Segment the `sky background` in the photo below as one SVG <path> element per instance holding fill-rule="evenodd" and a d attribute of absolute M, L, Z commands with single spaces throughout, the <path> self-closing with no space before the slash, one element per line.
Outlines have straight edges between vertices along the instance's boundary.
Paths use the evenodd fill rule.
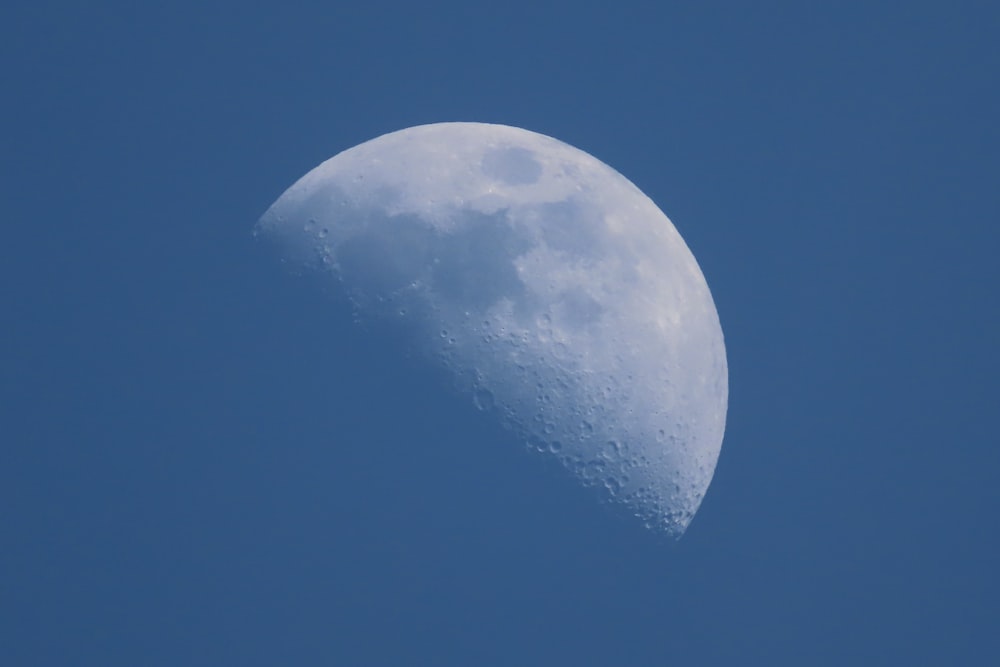
<path fill-rule="evenodd" d="M 34 665 L 795 665 L 991 663 L 998 653 L 997 416 L 1000 169 L 1000 6 L 985 2 L 663 2 L 69 3 L 10 1 L 0 11 L 3 231 L 0 250 L 0 665 Z M 719 466 L 701 509 L 681 541 L 667 543 L 606 507 L 405 360 L 251 238 L 254 222 L 291 183 L 327 157 L 382 133 L 452 119 L 506 123 L 554 136 L 602 159 L 634 182 L 668 214 L 693 250 L 712 290 L 727 340 L 731 407 Z"/>

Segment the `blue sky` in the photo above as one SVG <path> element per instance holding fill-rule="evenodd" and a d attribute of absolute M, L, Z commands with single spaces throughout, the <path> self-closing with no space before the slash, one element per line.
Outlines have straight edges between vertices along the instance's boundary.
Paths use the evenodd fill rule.
<path fill-rule="evenodd" d="M 639 3 L 586 7 L 581 3 L 163 3 L 15 3 L 0 9 L 5 94 L 2 180 L 8 219 L 0 248 L 0 530 L 0 663 L 14 665 L 343 665 L 986 664 L 997 653 L 997 486 L 998 195 L 1000 11 L 987 3 Z M 257 218 L 292 181 L 331 155 L 377 135 L 417 124 L 450 120 L 501 122 L 549 134 L 589 152 L 627 175 L 669 215 L 696 255 L 716 299 L 730 358 L 730 413 L 719 468 L 700 511 L 681 542 L 666 544 L 610 511 L 444 391 L 436 379 L 392 356 L 390 343 L 359 329 L 334 301 L 286 272 L 249 234 Z"/>

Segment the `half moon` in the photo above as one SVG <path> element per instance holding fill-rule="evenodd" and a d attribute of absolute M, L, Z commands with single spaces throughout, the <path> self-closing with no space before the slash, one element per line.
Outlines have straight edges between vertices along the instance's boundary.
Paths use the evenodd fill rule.
<path fill-rule="evenodd" d="M 649 198 L 618 172 L 583 151 L 546 136 L 510 126 L 475 123 L 442 123 L 415 127 L 384 135 L 338 154 L 303 176 L 268 209 L 255 231 L 280 243 L 287 257 L 325 273 L 351 301 L 359 316 L 384 322 L 406 333 L 411 343 L 450 370 L 463 393 L 480 408 L 493 412 L 518 439 L 563 463 L 584 484 L 597 487 L 655 529 L 679 537 L 693 518 L 711 481 L 723 439 L 728 396 L 727 366 L 723 336 L 713 299 L 698 264 L 672 223 Z"/>

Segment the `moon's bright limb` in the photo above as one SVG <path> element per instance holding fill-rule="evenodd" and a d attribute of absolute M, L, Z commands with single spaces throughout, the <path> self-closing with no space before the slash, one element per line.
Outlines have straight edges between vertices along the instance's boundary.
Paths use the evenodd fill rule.
<path fill-rule="evenodd" d="M 559 458 L 584 483 L 602 487 L 652 527 L 679 536 L 689 524 L 711 481 L 723 438 L 728 394 L 727 367 L 723 337 L 713 300 L 697 262 L 672 224 L 651 200 L 615 170 L 586 153 L 546 136 L 508 126 L 473 123 L 440 123 L 390 133 L 340 153 L 306 174 L 275 202 L 258 223 L 258 233 L 276 238 L 293 258 L 327 271 L 362 315 L 399 323 L 418 346 L 441 360 L 478 407 L 496 412 L 508 428 L 535 448 Z"/>

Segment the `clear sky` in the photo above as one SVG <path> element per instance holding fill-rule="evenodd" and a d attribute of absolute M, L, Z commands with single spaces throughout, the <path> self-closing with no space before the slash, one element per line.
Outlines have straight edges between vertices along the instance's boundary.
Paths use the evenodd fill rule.
<path fill-rule="evenodd" d="M 0 665 L 616 665 L 989 664 L 998 653 L 997 415 L 1000 170 L 1000 8 L 985 2 L 696 3 L 472 2 L 245 3 L 7 2 L 0 11 L 3 87 L 2 192 L 7 215 L 0 254 Z M 325 158 L 379 134 L 423 123 L 452 120 L 507 123 L 557 137 L 598 157 L 630 178 L 669 215 L 699 260 L 718 306 L 730 360 L 730 413 L 719 467 L 702 507 L 682 541 L 667 544 L 613 512 L 393 354 L 388 342 L 360 330 L 334 301 L 294 277 L 249 234 L 258 217 L 287 186 Z"/>

